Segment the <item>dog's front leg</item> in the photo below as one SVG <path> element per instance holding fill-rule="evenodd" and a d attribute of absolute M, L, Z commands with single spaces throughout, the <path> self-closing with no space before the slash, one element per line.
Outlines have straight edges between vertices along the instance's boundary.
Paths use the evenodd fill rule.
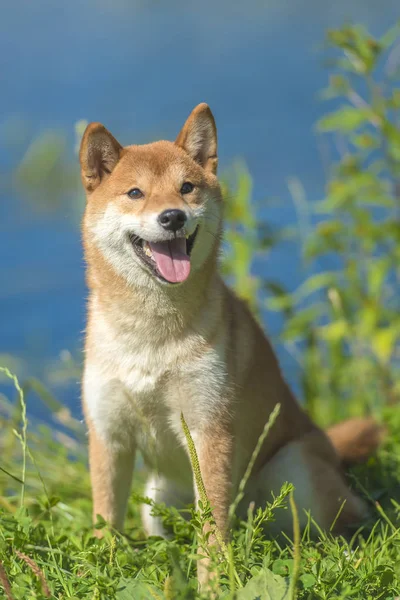
<path fill-rule="evenodd" d="M 89 424 L 89 456 L 93 503 L 93 517 L 96 522 L 97 515 L 101 515 L 110 525 L 118 529 L 122 529 L 123 525 L 131 486 L 135 455 L 134 443 L 125 448 L 102 439 L 95 430 L 93 426 Z M 101 530 L 97 533 L 101 537 Z"/>
<path fill-rule="evenodd" d="M 225 423 L 221 425 L 215 425 L 207 430 L 195 436 L 197 442 L 196 446 L 201 474 L 217 530 L 221 534 L 221 538 L 225 542 L 228 536 L 228 529 L 229 507 L 231 502 L 232 476 L 232 435 Z M 200 585 L 204 586 L 214 576 L 209 567 L 209 559 L 203 559 L 198 562 L 198 577 Z M 208 538 L 208 544 L 218 545 L 218 534 L 213 533 L 211 525 L 211 533 Z M 200 500 L 200 494 L 196 484 L 196 501 Z M 200 547 L 198 552 L 203 554 L 207 553 L 207 549 Z M 205 525 L 205 533 L 210 530 L 210 525 Z"/>
<path fill-rule="evenodd" d="M 88 430 L 89 444 L 89 458 L 93 505 L 93 517 L 95 522 L 98 514 L 104 518 L 113 528 L 122 529 L 132 481 L 136 445 L 135 438 L 134 415 L 132 411 L 132 403 L 121 383 L 104 370 L 104 366 L 98 366 L 93 357 L 85 365 L 82 390 L 83 394 L 83 409 Z M 101 530 L 97 533 L 101 537 Z"/>

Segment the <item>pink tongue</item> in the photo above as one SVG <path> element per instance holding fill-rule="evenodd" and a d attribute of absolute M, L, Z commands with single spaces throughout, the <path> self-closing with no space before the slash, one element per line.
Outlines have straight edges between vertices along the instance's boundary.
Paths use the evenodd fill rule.
<path fill-rule="evenodd" d="M 186 251 L 186 238 L 178 238 L 173 240 L 164 242 L 149 242 L 150 247 L 159 272 L 166 280 L 172 283 L 184 282 L 188 278 L 190 271 L 190 259 Z"/>

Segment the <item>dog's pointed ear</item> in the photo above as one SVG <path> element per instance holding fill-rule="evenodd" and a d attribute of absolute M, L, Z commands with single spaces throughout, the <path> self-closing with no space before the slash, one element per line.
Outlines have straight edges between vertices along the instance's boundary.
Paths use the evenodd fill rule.
<path fill-rule="evenodd" d="M 217 154 L 217 132 L 214 118 L 208 104 L 202 103 L 195 107 L 184 125 L 177 138 L 175 143 L 182 148 L 199 164 L 206 170 L 216 173 L 218 161 Z"/>
<path fill-rule="evenodd" d="M 99 123 L 90 123 L 87 127 L 83 135 L 80 148 L 79 156 L 81 167 L 81 173 L 83 185 L 88 192 L 94 191 L 101 182 L 104 177 L 110 174 L 119 160 L 122 147 L 119 143 L 105 127 Z"/>

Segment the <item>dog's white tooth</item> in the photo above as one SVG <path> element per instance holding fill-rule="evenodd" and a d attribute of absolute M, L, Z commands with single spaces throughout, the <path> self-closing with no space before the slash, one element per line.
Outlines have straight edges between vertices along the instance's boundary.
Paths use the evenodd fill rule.
<path fill-rule="evenodd" d="M 143 248 L 145 253 L 149 258 L 153 258 L 152 252 L 150 246 L 147 241 L 146 241 Z"/>

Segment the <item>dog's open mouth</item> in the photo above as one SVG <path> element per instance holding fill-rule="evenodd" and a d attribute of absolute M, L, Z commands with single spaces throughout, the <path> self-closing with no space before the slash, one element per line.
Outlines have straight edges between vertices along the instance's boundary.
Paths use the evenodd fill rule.
<path fill-rule="evenodd" d="M 179 237 L 168 241 L 156 242 L 149 242 L 134 234 L 130 234 L 130 240 L 136 253 L 140 258 L 152 271 L 159 279 L 172 283 L 180 283 L 184 281 L 189 277 L 191 264 L 190 263 L 190 256 L 198 231 L 198 225 L 192 235 L 186 237 Z"/>

